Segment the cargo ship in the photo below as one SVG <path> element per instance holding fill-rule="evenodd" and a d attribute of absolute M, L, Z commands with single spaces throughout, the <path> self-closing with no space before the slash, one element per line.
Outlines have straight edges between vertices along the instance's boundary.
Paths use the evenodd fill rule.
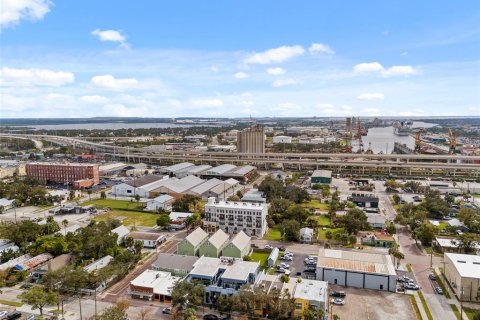
<path fill-rule="evenodd" d="M 405 124 L 405 122 L 401 121 L 403 122 L 396 122 L 393 126 L 393 131 L 395 135 L 402 136 L 408 136 L 411 132 L 411 131 L 410 127 Z"/>

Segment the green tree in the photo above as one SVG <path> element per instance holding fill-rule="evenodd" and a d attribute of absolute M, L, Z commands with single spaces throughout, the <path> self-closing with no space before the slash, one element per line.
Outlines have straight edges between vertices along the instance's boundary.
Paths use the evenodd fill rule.
<path fill-rule="evenodd" d="M 70 190 L 69 195 L 69 200 L 74 200 L 75 198 L 75 192 L 74 190 Z"/>
<path fill-rule="evenodd" d="M 440 192 L 437 190 L 429 190 L 425 195 L 424 201 L 419 206 L 423 207 L 427 211 L 430 218 L 436 218 L 440 219 L 447 215 L 449 211 L 449 207 L 448 202 L 441 198 Z"/>
<path fill-rule="evenodd" d="M 199 214 L 195 213 L 190 216 L 186 218 L 185 223 L 187 229 L 192 228 L 193 228 L 201 221 L 201 217 Z"/>
<path fill-rule="evenodd" d="M 333 234 L 331 230 L 327 230 L 325 234 L 326 239 L 331 240 L 333 236 Z"/>
<path fill-rule="evenodd" d="M 172 211 L 179 212 L 192 212 L 190 207 L 194 207 L 200 200 L 200 198 L 196 196 L 188 194 L 186 194 L 182 196 L 182 197 L 175 200 L 172 205 Z"/>
<path fill-rule="evenodd" d="M 310 199 L 310 197 L 308 193 L 305 189 L 298 187 L 294 187 L 289 189 L 286 193 L 286 198 L 293 202 L 297 204 L 299 204 Z"/>
<path fill-rule="evenodd" d="M 197 307 L 201 305 L 203 300 L 204 290 L 203 285 L 186 281 L 179 281 L 174 285 L 172 292 L 172 304 L 180 313 L 191 307 L 193 310 L 197 310 Z"/>
<path fill-rule="evenodd" d="M 300 224 L 298 221 L 289 219 L 290 220 L 286 220 L 281 224 L 281 228 L 283 239 L 287 241 L 298 241 L 298 240 L 300 236 L 299 232 L 300 230 Z"/>
<path fill-rule="evenodd" d="M 60 235 L 56 235 L 52 236 L 48 235 L 38 238 L 28 249 L 29 253 L 34 256 L 43 253 L 49 253 L 55 256 L 68 252 L 68 244 L 64 237 Z"/>
<path fill-rule="evenodd" d="M 38 286 L 34 286 L 20 294 L 18 298 L 24 303 L 32 306 L 32 309 L 39 309 L 41 317 L 43 314 L 43 310 L 45 306 L 49 305 L 53 305 L 57 304 L 58 297 L 56 293 L 47 289 Z"/>
<path fill-rule="evenodd" d="M 480 311 L 475 311 L 473 315 L 473 320 L 480 320 Z"/>
<path fill-rule="evenodd" d="M 127 301 L 119 301 L 115 306 L 107 307 L 100 316 L 96 317 L 96 319 L 101 320 L 128 320 L 128 316 L 127 312 L 128 306 L 129 306 Z"/>
<path fill-rule="evenodd" d="M 62 224 L 64 228 L 64 233 L 66 237 L 66 227 L 68 226 L 69 222 L 67 219 L 63 219 L 65 220 L 62 220 Z"/>
<path fill-rule="evenodd" d="M 464 223 L 467 228 L 469 228 L 470 232 L 475 233 L 480 233 L 480 209 L 464 208 L 463 208 L 459 210 L 458 219 Z"/>
<path fill-rule="evenodd" d="M 165 214 L 160 214 L 156 221 L 157 225 L 163 228 L 168 227 L 170 223 L 170 219 L 169 215 Z"/>
<path fill-rule="evenodd" d="M 384 186 L 388 188 L 397 189 L 401 187 L 401 184 L 397 182 L 393 179 L 390 179 L 385 181 Z"/>
<path fill-rule="evenodd" d="M 427 221 L 425 221 L 422 225 L 415 229 L 413 233 L 413 236 L 415 240 L 419 240 L 424 246 L 430 246 L 435 236 L 438 231 L 436 227 Z"/>
<path fill-rule="evenodd" d="M 401 260 L 403 260 L 405 257 L 403 253 L 399 251 L 398 247 L 396 244 L 395 246 L 389 249 L 388 252 L 389 254 L 393 256 L 394 260 L 394 265 L 399 265 Z"/>
<path fill-rule="evenodd" d="M 100 196 L 101 199 L 106 199 L 106 195 L 105 191 L 101 191 Z"/>
<path fill-rule="evenodd" d="M 333 314 L 333 320 L 340 320 L 340 316 L 336 315 L 338 314 Z"/>
<path fill-rule="evenodd" d="M 386 227 L 386 231 L 391 235 L 396 234 L 396 228 L 395 224 L 391 221 L 389 221 Z"/>
<path fill-rule="evenodd" d="M 308 308 L 303 311 L 303 319 L 306 320 L 312 320 L 316 319 L 315 309 L 314 311 L 312 308 Z"/>
<path fill-rule="evenodd" d="M 139 194 L 135 194 L 134 199 L 135 199 L 137 203 L 137 207 L 141 198 Z"/>
<path fill-rule="evenodd" d="M 458 236 L 456 240 L 452 240 L 452 242 L 456 242 L 454 243 L 467 254 L 474 252 L 476 248 L 480 243 L 480 236 L 479 234 L 471 233 L 463 233 Z"/>
<path fill-rule="evenodd" d="M 132 248 L 134 246 L 134 242 L 135 242 L 134 238 L 130 236 L 126 236 L 128 237 L 125 237 L 124 242 L 126 248 Z"/>
<path fill-rule="evenodd" d="M 345 215 L 340 218 L 340 223 L 345 229 L 348 234 L 355 234 L 361 230 L 369 230 L 370 226 L 367 221 L 367 217 L 365 213 L 359 209 L 355 208 L 347 211 Z"/>
<path fill-rule="evenodd" d="M 393 201 L 395 205 L 399 205 L 401 200 L 401 198 L 398 194 L 394 194 L 392 197 Z"/>
<path fill-rule="evenodd" d="M 187 308 L 185 311 L 184 316 L 184 320 L 196 320 L 197 318 L 196 314 L 196 310 L 192 308 Z"/>
<path fill-rule="evenodd" d="M 266 197 L 268 201 L 270 201 L 277 198 L 281 198 L 284 196 L 285 192 L 284 186 L 282 181 L 273 179 L 272 177 L 268 176 L 261 183 L 258 187 L 259 191 L 262 191 Z"/>
<path fill-rule="evenodd" d="M 135 240 L 134 243 L 134 247 L 135 253 L 140 254 L 142 249 L 143 249 L 144 246 L 143 241 L 139 240 Z"/>

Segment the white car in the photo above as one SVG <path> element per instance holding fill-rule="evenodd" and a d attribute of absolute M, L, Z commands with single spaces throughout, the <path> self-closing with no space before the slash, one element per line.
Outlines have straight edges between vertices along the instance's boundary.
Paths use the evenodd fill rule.
<path fill-rule="evenodd" d="M 286 271 L 286 269 L 281 267 L 277 267 L 277 270 L 276 271 L 280 273 L 285 273 Z"/>
<path fill-rule="evenodd" d="M 288 269 L 289 269 L 290 266 L 288 264 L 284 263 L 281 263 L 279 264 L 281 268 Z"/>
<path fill-rule="evenodd" d="M 284 255 L 292 255 L 294 254 L 288 251 L 286 251 L 285 250 Z"/>
<path fill-rule="evenodd" d="M 283 257 L 282 260 L 289 261 L 293 261 L 293 258 L 290 256 L 285 256 L 287 257 Z"/>
<path fill-rule="evenodd" d="M 264 246 L 265 249 L 273 249 L 273 247 L 272 246 L 267 244 L 267 245 Z"/>
<path fill-rule="evenodd" d="M 331 300 L 331 303 L 337 305 L 345 305 L 345 301 L 343 299 L 337 298 L 335 298 Z"/>
<path fill-rule="evenodd" d="M 7 311 L 0 311 L 0 319 L 2 319 L 7 318 L 5 317 L 9 314 L 8 313 Z"/>

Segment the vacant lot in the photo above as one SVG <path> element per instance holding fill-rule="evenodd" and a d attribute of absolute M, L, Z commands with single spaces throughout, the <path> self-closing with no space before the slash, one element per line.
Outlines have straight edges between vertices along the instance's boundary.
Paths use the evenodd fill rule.
<path fill-rule="evenodd" d="M 382 320 L 386 319 L 393 320 L 415 320 L 416 318 L 411 304 L 408 295 L 372 290 L 340 287 L 336 286 L 331 286 L 336 290 L 342 290 L 346 292 L 347 296 L 345 300 L 345 305 L 341 306 L 333 305 L 333 314 L 339 315 L 341 320 L 360 320 L 367 319 L 376 320 L 374 319 Z"/>
<path fill-rule="evenodd" d="M 250 259 L 251 257 L 252 261 L 256 261 L 260 262 L 260 265 L 261 269 L 265 269 L 268 268 L 267 261 L 270 254 L 269 252 L 264 252 L 255 251 L 250 255 Z"/>
<path fill-rule="evenodd" d="M 312 208 L 316 210 L 324 211 L 328 211 L 329 209 L 329 204 L 325 203 L 322 203 L 318 200 L 315 199 L 301 204 L 305 208 Z"/>
<path fill-rule="evenodd" d="M 318 238 L 320 240 L 325 240 L 327 239 L 326 236 L 327 231 L 330 231 L 332 234 L 332 239 L 335 239 L 335 235 L 338 233 L 342 233 L 344 232 L 344 228 L 328 228 L 327 226 L 326 230 L 323 230 L 322 226 L 320 229 L 319 227 Z"/>
<path fill-rule="evenodd" d="M 281 236 L 281 232 L 279 229 L 273 228 L 269 228 L 267 232 L 264 236 L 264 239 L 269 240 L 279 241 L 283 238 Z"/>
<path fill-rule="evenodd" d="M 127 226 L 146 226 L 151 227 L 156 225 L 157 214 L 142 211 L 142 205 L 137 203 L 123 200 L 101 199 L 96 199 L 84 203 L 81 205 L 95 205 L 98 209 L 107 208 L 112 209 L 106 213 L 96 216 L 94 220 L 102 221 L 109 218 L 122 220 L 122 223 Z"/>

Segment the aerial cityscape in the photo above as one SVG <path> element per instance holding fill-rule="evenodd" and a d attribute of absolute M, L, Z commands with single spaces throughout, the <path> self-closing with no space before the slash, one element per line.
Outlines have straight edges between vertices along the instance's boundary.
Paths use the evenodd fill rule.
<path fill-rule="evenodd" d="M 476 1 L 281 1 L 122 1 L 0 0 L 0 319 L 112 320 L 195 319 L 361 320 L 480 320 L 480 2 Z"/>

